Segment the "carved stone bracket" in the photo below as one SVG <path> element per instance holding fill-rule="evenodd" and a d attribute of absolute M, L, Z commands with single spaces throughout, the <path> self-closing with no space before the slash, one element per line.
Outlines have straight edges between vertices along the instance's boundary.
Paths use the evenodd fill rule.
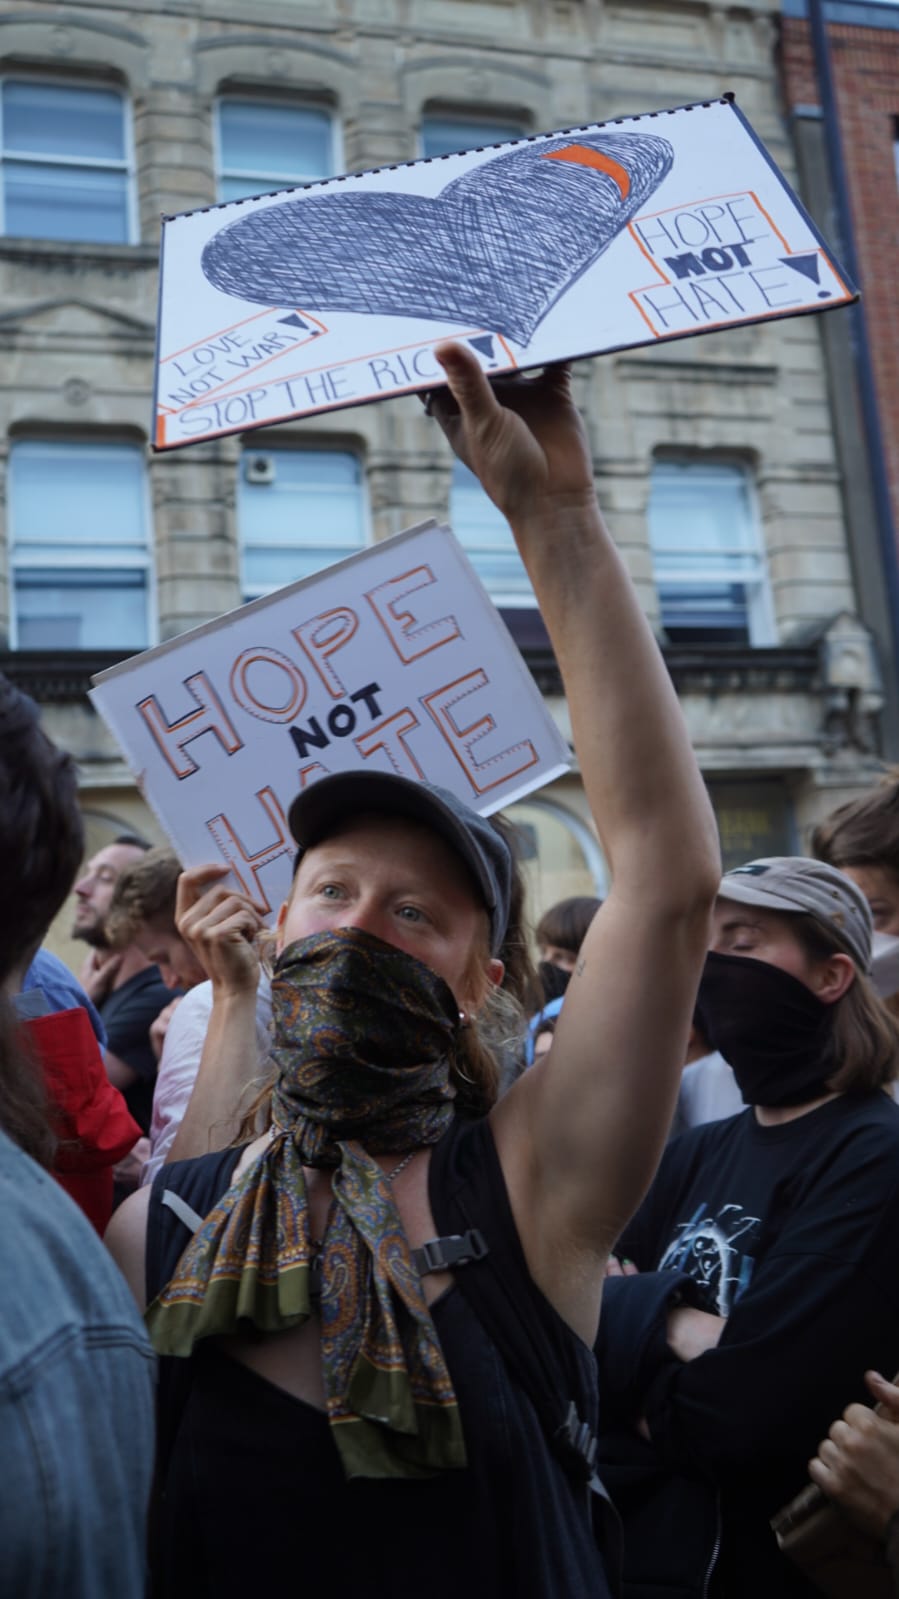
<path fill-rule="evenodd" d="M 821 688 L 824 704 L 822 744 L 827 754 L 834 754 L 841 750 L 854 749 L 866 754 L 876 754 L 879 748 L 879 722 L 885 698 L 874 638 L 868 628 L 853 613 L 841 612 L 822 629 L 818 643 Z"/>

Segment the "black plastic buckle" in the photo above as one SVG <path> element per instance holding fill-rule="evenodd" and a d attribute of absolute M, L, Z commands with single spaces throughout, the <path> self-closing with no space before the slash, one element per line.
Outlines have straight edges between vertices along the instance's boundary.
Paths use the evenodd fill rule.
<path fill-rule="evenodd" d="M 574 1401 L 570 1401 L 565 1419 L 555 1432 L 553 1439 L 556 1452 L 566 1465 L 588 1481 L 594 1476 L 598 1449 L 597 1441 L 589 1425 L 580 1420 Z"/>
<path fill-rule="evenodd" d="M 471 1229 L 462 1235 L 452 1235 L 431 1240 L 412 1252 L 412 1260 L 420 1276 L 470 1263 L 484 1258 L 489 1251 L 486 1242 L 479 1229 Z"/>

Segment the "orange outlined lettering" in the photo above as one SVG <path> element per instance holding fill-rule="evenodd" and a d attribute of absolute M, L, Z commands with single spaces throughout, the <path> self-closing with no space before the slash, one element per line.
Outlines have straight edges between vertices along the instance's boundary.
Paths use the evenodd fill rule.
<path fill-rule="evenodd" d="M 185 749 L 186 745 L 207 732 L 213 732 L 229 756 L 243 748 L 243 744 L 205 672 L 198 672 L 182 680 L 197 708 L 170 724 L 154 694 L 137 703 L 136 708 L 143 718 L 159 749 L 175 776 L 182 780 L 198 771 L 198 764 Z"/>
<path fill-rule="evenodd" d="M 293 635 L 318 673 L 327 691 L 337 700 L 346 696 L 345 686 L 329 659 L 352 638 L 358 629 L 359 621 L 357 614 L 348 607 L 335 607 L 292 629 Z"/>
<path fill-rule="evenodd" d="M 406 736 L 421 725 L 410 707 L 404 707 L 353 740 L 363 759 L 367 759 L 377 751 L 383 750 L 393 769 L 398 775 L 423 779 L 426 775 L 406 741 Z"/>
<path fill-rule="evenodd" d="M 258 646 L 243 650 L 235 661 L 230 676 L 230 688 L 235 701 L 247 712 L 260 720 L 277 723 L 286 723 L 298 715 L 306 700 L 308 691 L 305 679 L 295 664 L 284 654 L 273 648 Z M 249 677 L 251 667 L 260 662 L 286 676 L 287 698 L 280 704 L 271 704 L 260 698 L 259 674 L 256 674 L 255 690 L 251 687 Z"/>
<path fill-rule="evenodd" d="M 271 787 L 264 787 L 255 794 L 276 833 L 275 840 L 252 853 L 248 851 L 237 831 L 223 813 L 209 820 L 206 824 L 220 851 L 234 873 L 242 890 L 252 901 L 261 914 L 268 914 L 272 907 L 258 877 L 259 870 L 285 855 L 293 859 L 296 847 L 290 835 L 285 815 Z"/>
<path fill-rule="evenodd" d="M 419 621 L 410 608 L 400 609 L 408 596 L 435 583 L 437 579 L 429 566 L 423 565 L 386 582 L 367 592 L 366 597 L 397 655 L 406 665 L 461 636 L 461 630 L 455 617 L 451 615 L 425 622 Z"/>
<path fill-rule="evenodd" d="M 538 754 L 530 740 L 524 740 L 479 761 L 475 752 L 475 746 L 497 730 L 494 716 L 488 712 L 464 726 L 460 726 L 454 713 L 463 700 L 490 684 L 486 672 L 479 668 L 459 679 L 422 697 L 422 701 L 476 793 L 483 794 L 538 762 Z"/>
<path fill-rule="evenodd" d="M 299 787 L 301 791 L 319 779 L 331 775 L 330 769 L 326 768 L 321 762 L 311 762 L 299 769 Z"/>

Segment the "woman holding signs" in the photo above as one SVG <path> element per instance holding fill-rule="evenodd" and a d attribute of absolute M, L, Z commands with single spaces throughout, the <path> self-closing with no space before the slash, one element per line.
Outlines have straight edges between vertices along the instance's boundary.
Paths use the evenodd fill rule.
<path fill-rule="evenodd" d="M 159 1497 L 154 1539 L 160 1593 L 224 1596 L 288 1570 L 335 1593 L 522 1596 L 582 1599 L 609 1591 L 591 1526 L 594 1407 L 593 1354 L 607 1254 L 650 1183 L 670 1122 L 719 873 L 716 827 L 663 662 L 596 505 L 589 452 L 563 368 L 490 386 L 471 352 L 448 344 L 438 352 L 448 383 L 428 408 L 510 522 L 549 630 L 565 684 L 583 779 L 614 883 L 585 940 L 551 1053 L 496 1100 L 493 1066 L 477 1039 L 477 1019 L 496 983 L 513 869 L 507 845 L 492 826 L 448 793 L 381 774 L 324 778 L 295 800 L 289 819 L 300 850 L 292 892 L 279 917 L 273 990 L 275 1082 L 269 1131 L 246 1146 L 166 1168 L 116 1215 L 108 1242 L 143 1303 L 163 1366 Z M 645 1006 L 646 972 L 653 971 L 657 1003 Z"/>

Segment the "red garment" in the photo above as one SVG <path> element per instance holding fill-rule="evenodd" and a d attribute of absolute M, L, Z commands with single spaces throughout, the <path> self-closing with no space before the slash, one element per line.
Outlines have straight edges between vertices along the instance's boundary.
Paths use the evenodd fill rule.
<path fill-rule="evenodd" d="M 141 1137 L 141 1129 L 128 1110 L 122 1094 L 109 1081 L 98 1043 L 86 1011 L 78 1007 L 24 1020 L 23 1032 L 42 1068 L 51 1105 L 53 1129 L 58 1141 L 52 1172 L 102 1236 L 113 1212 L 113 1167 Z"/>

